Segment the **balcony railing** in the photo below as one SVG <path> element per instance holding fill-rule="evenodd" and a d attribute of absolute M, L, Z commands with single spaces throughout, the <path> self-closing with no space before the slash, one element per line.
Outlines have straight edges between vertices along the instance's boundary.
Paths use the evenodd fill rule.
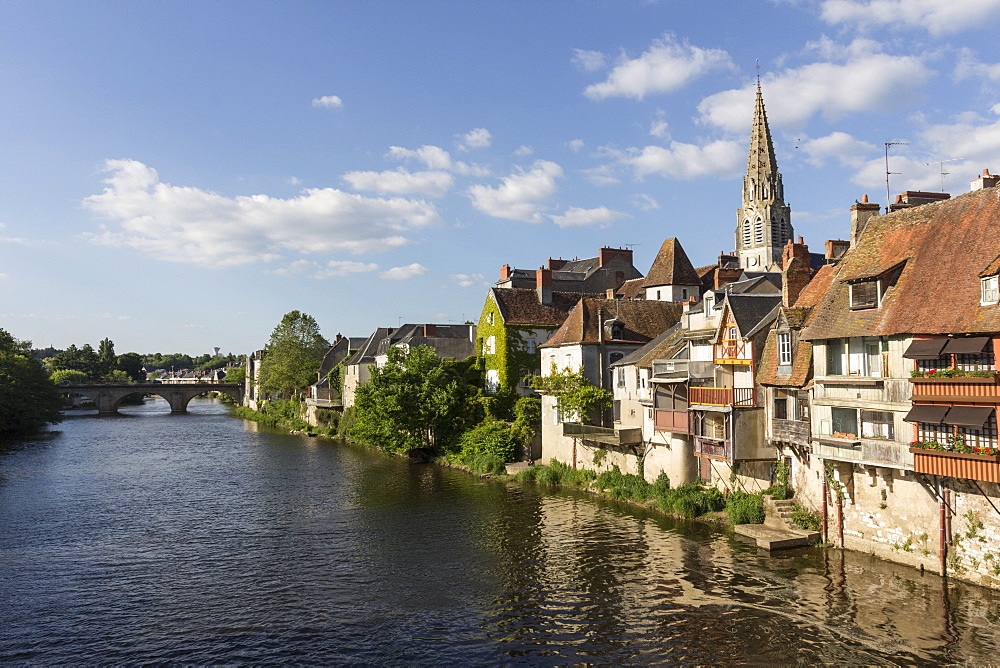
<path fill-rule="evenodd" d="M 719 406 L 756 407 L 755 388 L 711 387 L 692 387 L 689 391 L 689 400 L 691 404 Z"/>
<path fill-rule="evenodd" d="M 772 440 L 799 445 L 809 445 L 812 439 L 810 431 L 811 425 L 808 420 L 797 420 L 777 419 L 772 420 Z"/>
<path fill-rule="evenodd" d="M 821 459 L 849 462 L 900 469 L 910 469 L 913 465 L 913 456 L 907 446 L 894 441 L 871 439 L 848 439 L 825 436 L 813 436 L 812 455 Z"/>
<path fill-rule="evenodd" d="M 985 378 L 971 377 L 944 377 L 936 378 L 917 377 L 908 379 L 912 385 L 912 393 L 911 400 L 928 402 L 937 401 L 951 401 L 959 399 L 965 402 L 1000 403 L 1000 378 L 996 377 Z"/>
<path fill-rule="evenodd" d="M 685 434 L 690 433 L 689 424 L 689 413 L 685 410 L 661 409 L 654 409 L 654 427 L 656 431 L 662 431 Z"/>
<path fill-rule="evenodd" d="M 701 436 L 695 436 L 694 441 L 695 446 L 694 451 L 696 455 L 716 458 L 728 460 L 732 460 L 732 454 L 731 441 L 727 440 L 710 438 Z"/>
<path fill-rule="evenodd" d="M 1000 483 L 1000 455 L 988 455 L 965 453 L 961 453 L 911 447 L 909 451 L 913 454 L 914 462 L 914 470 L 919 473 L 990 482 Z"/>
<path fill-rule="evenodd" d="M 580 438 L 586 441 L 593 441 L 614 446 L 636 445 L 642 442 L 642 427 L 601 427 L 572 422 L 563 423 L 563 435 Z"/>

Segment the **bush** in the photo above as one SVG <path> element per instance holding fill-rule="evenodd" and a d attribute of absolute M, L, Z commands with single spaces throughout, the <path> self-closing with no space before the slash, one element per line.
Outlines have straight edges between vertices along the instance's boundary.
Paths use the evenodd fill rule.
<path fill-rule="evenodd" d="M 502 459 L 488 453 L 476 452 L 460 458 L 460 461 L 471 469 L 473 472 L 483 474 L 500 474 L 505 472 L 505 463 Z"/>
<path fill-rule="evenodd" d="M 792 522 L 801 529 L 808 531 L 819 531 L 822 524 L 822 519 L 818 513 L 807 509 L 795 504 L 793 507 L 793 512 L 791 518 Z"/>
<path fill-rule="evenodd" d="M 733 492 L 729 497 L 726 503 L 726 510 L 732 525 L 745 524 L 760 524 L 764 522 L 765 514 L 761 494 L 752 494 L 744 492 Z"/>
<path fill-rule="evenodd" d="M 596 474 L 593 470 L 581 469 L 574 469 L 554 459 L 547 465 L 537 465 L 529 467 L 516 476 L 522 480 L 529 480 L 545 484 L 578 487 L 582 487 L 588 484 L 596 478 Z"/>
<path fill-rule="evenodd" d="M 87 382 L 89 378 L 86 373 L 77 370 L 69 369 L 59 369 L 51 373 L 50 377 L 53 382 L 57 384 L 62 381 L 67 381 L 73 383 L 82 383 Z"/>
<path fill-rule="evenodd" d="M 704 514 L 708 512 L 720 510 L 725 506 L 725 500 L 716 488 L 707 488 L 698 483 L 689 483 L 675 489 L 666 489 L 656 495 L 656 499 L 659 506 L 664 512 L 675 514 L 690 519 Z M 666 484 L 670 485 L 665 475 L 661 474 L 654 486 Z"/>
<path fill-rule="evenodd" d="M 778 483 L 761 493 L 771 496 L 772 499 L 777 500 L 786 500 L 792 498 L 793 492 L 787 485 Z"/>
<path fill-rule="evenodd" d="M 616 464 L 611 469 L 597 476 L 594 487 L 602 491 L 607 491 L 609 496 L 617 500 L 628 500 L 643 501 L 651 497 L 651 486 L 640 476 L 632 474 L 623 474 Z"/>
<path fill-rule="evenodd" d="M 514 460 L 518 444 L 511 428 L 511 424 L 491 417 L 487 418 L 465 433 L 459 438 L 460 458 L 464 461 L 475 456 L 486 455 L 503 463 Z"/>

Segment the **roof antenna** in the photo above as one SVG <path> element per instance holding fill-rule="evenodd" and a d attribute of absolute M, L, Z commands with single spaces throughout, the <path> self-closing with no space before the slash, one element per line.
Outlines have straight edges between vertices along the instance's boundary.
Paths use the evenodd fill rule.
<path fill-rule="evenodd" d="M 944 177 L 950 174 L 950 172 L 945 171 L 944 164 L 950 162 L 964 160 L 964 158 L 952 158 L 954 159 L 949 159 L 924 163 L 925 167 L 933 164 L 940 164 L 941 188 L 941 193 L 945 192 L 944 183 Z"/>
<path fill-rule="evenodd" d="M 899 173 L 894 173 L 889 171 L 888 154 L 889 150 L 889 146 L 896 145 L 909 145 L 909 142 L 898 142 L 886 141 L 885 143 L 886 189 L 887 194 L 886 201 L 886 212 L 888 213 L 890 209 L 891 198 L 889 180 L 890 174 L 901 174 Z"/>

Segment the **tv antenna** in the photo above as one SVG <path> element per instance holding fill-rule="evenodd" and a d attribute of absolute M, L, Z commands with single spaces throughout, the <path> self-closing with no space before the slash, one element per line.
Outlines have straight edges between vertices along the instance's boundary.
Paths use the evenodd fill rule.
<path fill-rule="evenodd" d="M 899 173 L 894 173 L 889 171 L 888 155 L 890 146 L 895 145 L 909 145 L 909 142 L 898 142 L 886 141 L 885 144 L 886 190 L 887 194 L 886 203 L 886 210 L 888 213 L 891 201 L 890 186 L 890 174 L 901 174 Z"/>
<path fill-rule="evenodd" d="M 944 164 L 955 161 L 964 160 L 964 158 L 952 158 L 954 159 L 949 159 L 924 163 L 922 163 L 926 166 L 936 164 L 940 164 L 941 192 L 945 192 L 944 183 L 944 177 L 950 174 L 951 172 L 945 171 Z"/>

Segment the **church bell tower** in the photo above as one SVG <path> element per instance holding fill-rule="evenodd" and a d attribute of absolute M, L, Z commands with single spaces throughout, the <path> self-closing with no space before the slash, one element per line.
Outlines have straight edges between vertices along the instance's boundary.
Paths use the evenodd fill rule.
<path fill-rule="evenodd" d="M 790 209 L 784 202 L 782 179 L 778 171 L 759 81 L 758 80 L 753 125 L 750 142 L 747 169 L 743 183 L 742 208 L 737 211 L 738 222 L 735 234 L 736 250 L 741 268 L 751 271 L 780 271 L 782 250 L 785 243 L 792 238 L 794 233 L 790 220 Z"/>

